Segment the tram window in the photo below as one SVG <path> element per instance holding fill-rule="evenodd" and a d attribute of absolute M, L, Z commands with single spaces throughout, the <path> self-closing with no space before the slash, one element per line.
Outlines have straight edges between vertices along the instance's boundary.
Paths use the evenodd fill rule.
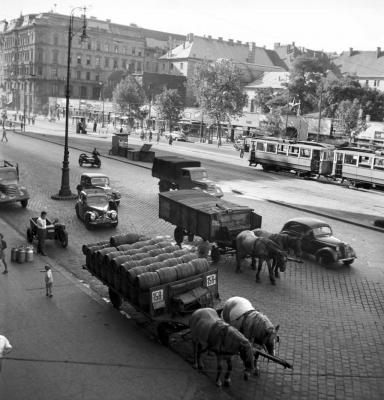
<path fill-rule="evenodd" d="M 280 154 L 286 154 L 287 150 L 287 146 L 283 144 L 278 144 L 278 147 L 277 152 Z"/>
<path fill-rule="evenodd" d="M 276 153 L 276 144 L 274 143 L 267 143 L 267 150 L 265 151 L 272 153 Z"/>
<path fill-rule="evenodd" d="M 311 150 L 306 148 L 300 148 L 300 157 L 306 158 L 310 158 L 311 152 Z"/>
<path fill-rule="evenodd" d="M 370 168 L 371 166 L 371 157 L 367 156 L 360 156 L 359 159 L 359 166 L 361 167 Z"/>
<path fill-rule="evenodd" d="M 357 164 L 357 156 L 352 154 L 345 154 L 344 163 L 344 164 L 355 165 Z"/>
<path fill-rule="evenodd" d="M 257 150 L 262 151 L 264 152 L 265 150 L 265 143 L 263 142 L 257 142 L 256 148 Z"/>
<path fill-rule="evenodd" d="M 375 158 L 374 161 L 374 169 L 384 169 L 384 158 Z"/>
<path fill-rule="evenodd" d="M 299 153 L 299 147 L 291 146 L 289 148 L 289 155 L 291 156 L 298 157 Z"/>

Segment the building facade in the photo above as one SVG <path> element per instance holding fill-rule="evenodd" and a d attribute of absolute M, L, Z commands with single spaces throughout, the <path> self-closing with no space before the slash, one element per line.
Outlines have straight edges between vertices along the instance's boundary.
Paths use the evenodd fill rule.
<path fill-rule="evenodd" d="M 27 113 L 48 112 L 48 97 L 64 97 L 66 89 L 69 16 L 50 12 L 21 16 L 9 22 L 0 21 L 0 99 L 3 107 L 7 107 Z M 91 17 L 86 21 L 88 41 L 81 43 L 77 34 L 82 28 L 82 18 L 74 18 L 70 70 L 70 92 L 71 98 L 90 100 L 111 98 L 113 89 L 110 77 L 117 73 L 125 74 L 131 73 L 156 72 L 160 70 L 158 58 L 168 50 L 176 46 L 184 40 L 184 36 L 144 29 L 133 24 L 126 26 L 113 23 L 109 20 L 103 21 Z"/>

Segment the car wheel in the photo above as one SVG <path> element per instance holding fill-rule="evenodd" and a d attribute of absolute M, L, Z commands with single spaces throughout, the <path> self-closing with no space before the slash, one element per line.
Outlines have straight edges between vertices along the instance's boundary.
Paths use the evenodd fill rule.
<path fill-rule="evenodd" d="M 324 252 L 317 256 L 317 261 L 323 266 L 327 266 L 331 265 L 334 261 L 332 255 L 326 252 L 324 254 Z"/>
<path fill-rule="evenodd" d="M 25 208 L 27 207 L 28 203 L 28 199 L 24 200 L 20 200 L 22 201 L 20 202 L 22 207 Z"/>
<path fill-rule="evenodd" d="M 343 261 L 343 264 L 347 266 L 351 265 L 354 261 L 354 259 L 350 260 Z"/>
<path fill-rule="evenodd" d="M 83 166 L 83 162 L 79 160 L 79 166 L 82 167 Z"/>
<path fill-rule="evenodd" d="M 90 230 L 92 227 L 90 219 L 91 218 L 87 215 L 86 214 L 85 220 L 84 222 L 87 229 Z"/>
<path fill-rule="evenodd" d="M 34 242 L 33 241 L 33 236 L 32 232 L 30 228 L 28 228 L 27 231 L 27 241 L 30 243 Z"/>

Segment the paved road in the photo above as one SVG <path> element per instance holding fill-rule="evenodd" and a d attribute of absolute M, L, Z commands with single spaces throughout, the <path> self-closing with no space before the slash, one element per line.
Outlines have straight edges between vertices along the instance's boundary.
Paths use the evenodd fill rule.
<path fill-rule="evenodd" d="M 234 275 L 234 262 L 229 256 L 220 265 L 220 292 L 223 299 L 240 294 L 250 299 L 256 307 L 267 314 L 274 323 L 281 325 L 281 344 L 279 350 L 280 356 L 294 362 L 294 372 L 286 371 L 271 363 L 261 363 L 262 376 L 245 383 L 240 380 L 241 366 L 236 362 L 233 387 L 228 393 L 234 398 L 309 399 L 335 398 L 342 399 L 379 399 L 383 397 L 384 346 L 382 337 L 384 280 L 382 264 L 382 233 L 377 232 L 327 219 L 334 228 L 336 235 L 351 243 L 360 257 L 352 267 L 336 267 L 325 269 L 308 260 L 304 265 L 291 265 L 275 288 L 270 285 L 264 272 L 262 284 L 254 284 L 254 272 L 248 271 L 241 275 Z M 52 258 L 86 282 L 103 296 L 106 290 L 78 267 L 84 261 L 80 251 L 80 244 L 104 239 L 110 236 L 111 231 L 87 231 L 74 215 L 73 203 L 52 201 L 48 196 L 58 190 L 60 170 L 57 160 L 62 158 L 62 148 L 14 134 L 9 144 L 2 146 L 0 155 L 19 160 L 21 165 L 22 178 L 31 189 L 33 199 L 28 210 L 21 210 L 18 205 L 1 207 L 0 215 L 23 232 L 27 217 L 35 214 L 45 207 L 52 213 L 60 215 L 68 227 L 70 234 L 70 245 L 68 250 L 56 249 L 53 243 L 48 245 L 48 251 Z M 170 225 L 157 218 L 157 186 L 155 181 L 145 169 L 111 160 L 103 161 L 102 171 L 113 177 L 113 185 L 123 193 L 118 231 L 135 231 L 150 234 L 171 234 L 173 229 Z M 263 215 L 263 226 L 270 230 L 277 230 L 285 220 L 299 215 L 297 211 L 271 204 L 254 192 L 247 196 L 226 192 L 225 197 L 240 204 L 248 204 Z M 74 150 L 71 154 L 71 184 L 74 189 L 82 172 L 76 164 L 79 152 Z M 222 179 L 223 174 L 230 175 L 235 182 L 244 172 L 223 164 L 218 178 Z M 316 193 L 317 203 L 327 208 L 328 204 L 321 187 Z M 179 350 L 188 358 L 188 351 L 180 345 Z M 269 193 L 269 182 L 265 177 L 265 192 Z M 287 189 L 283 186 L 278 196 L 284 196 Z M 208 378 L 213 383 L 213 372 L 208 372 Z M 372 195 L 362 192 L 364 198 Z"/>

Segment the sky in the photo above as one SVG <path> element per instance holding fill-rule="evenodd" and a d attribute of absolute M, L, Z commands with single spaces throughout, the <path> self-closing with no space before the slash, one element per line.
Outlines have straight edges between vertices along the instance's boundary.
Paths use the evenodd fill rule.
<path fill-rule="evenodd" d="M 3 1 L 0 10 L 0 19 L 12 19 L 24 14 L 54 11 L 68 15 L 74 7 L 87 7 L 87 16 L 93 16 L 102 20 L 109 19 L 115 23 L 126 25 L 133 23 L 145 28 L 186 35 L 190 33 L 201 36 L 210 35 L 214 38 L 220 37 L 248 42 L 254 42 L 259 46 L 265 46 L 272 49 L 275 43 L 287 44 L 294 42 L 298 46 L 310 49 L 341 53 L 352 47 L 357 50 L 374 50 L 378 47 L 384 48 L 383 20 L 384 16 L 384 0 L 324 0 L 320 1 L 308 0 L 163 0 L 109 0 L 86 0 L 82 3 L 71 0 L 50 1 L 46 0 L 19 0 L 15 1 Z"/>

